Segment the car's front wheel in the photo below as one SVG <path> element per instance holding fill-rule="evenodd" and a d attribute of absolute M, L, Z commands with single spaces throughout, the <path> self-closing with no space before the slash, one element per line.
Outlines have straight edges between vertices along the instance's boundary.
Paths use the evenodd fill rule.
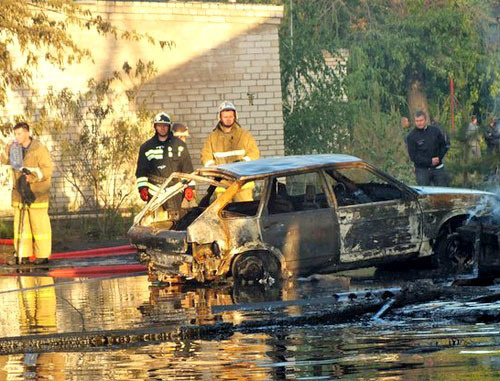
<path fill-rule="evenodd" d="M 474 248 L 472 243 L 463 240 L 457 232 L 453 232 L 444 236 L 437 242 L 436 253 L 436 263 L 439 269 L 444 273 L 456 274 L 459 273 L 472 272 L 477 264 L 477 260 Z"/>
<path fill-rule="evenodd" d="M 268 252 L 262 251 L 239 254 L 235 259 L 232 266 L 232 273 L 234 281 L 238 283 L 256 284 L 258 283 L 271 285 L 281 278 L 281 270 L 280 265 L 275 256 Z"/>

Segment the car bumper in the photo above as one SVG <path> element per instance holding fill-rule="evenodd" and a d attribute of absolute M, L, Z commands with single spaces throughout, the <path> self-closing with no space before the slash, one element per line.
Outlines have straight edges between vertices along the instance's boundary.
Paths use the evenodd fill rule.
<path fill-rule="evenodd" d="M 136 225 L 129 230 L 128 235 L 132 245 L 138 249 L 138 251 L 143 252 L 147 254 L 148 267 L 152 270 L 156 270 L 170 276 L 176 276 L 187 277 L 191 274 L 187 270 L 192 262 L 193 258 L 189 250 L 189 245 L 187 241 L 187 235 L 186 231 L 177 231 L 160 229 L 156 229 L 152 227 Z"/>

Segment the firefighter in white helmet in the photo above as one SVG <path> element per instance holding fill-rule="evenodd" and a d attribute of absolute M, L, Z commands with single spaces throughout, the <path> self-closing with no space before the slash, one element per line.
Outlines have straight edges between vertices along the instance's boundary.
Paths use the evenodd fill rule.
<path fill-rule="evenodd" d="M 155 132 L 154 136 L 141 145 L 137 162 L 136 177 L 136 181 L 140 196 L 143 201 L 148 202 L 158 191 L 161 185 L 171 173 L 176 172 L 191 173 L 193 169 L 191 158 L 186 145 L 182 140 L 174 136 L 171 131 L 171 120 L 169 115 L 163 111 L 154 116 L 153 125 Z M 181 200 L 174 199 L 164 208 L 179 210 Z"/>
<path fill-rule="evenodd" d="M 249 132 L 241 127 L 237 121 L 237 111 L 232 102 L 225 101 L 220 104 L 218 115 L 218 122 L 214 129 L 207 138 L 201 152 L 201 161 L 203 166 L 209 166 L 230 163 L 240 161 L 245 161 L 256 160 L 261 156 L 255 140 Z M 254 183 L 247 183 L 243 187 L 234 197 L 234 201 L 249 201 L 253 200 L 252 191 L 253 193 Z M 223 189 L 217 189 L 216 192 L 220 192 Z"/>

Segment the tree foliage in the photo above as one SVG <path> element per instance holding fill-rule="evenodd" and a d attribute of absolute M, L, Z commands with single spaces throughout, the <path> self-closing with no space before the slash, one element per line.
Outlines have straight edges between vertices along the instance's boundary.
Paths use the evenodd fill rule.
<path fill-rule="evenodd" d="M 1 0 L 0 5 L 0 106 L 5 104 L 7 89 L 29 87 L 33 71 L 37 69 L 39 63 L 42 59 L 61 68 L 72 63 L 91 58 L 91 52 L 75 43 L 69 31 L 72 26 L 85 30 L 93 30 L 104 35 L 111 35 L 116 38 L 131 39 L 137 40 L 145 37 L 152 43 L 156 42 L 148 36 L 139 34 L 133 31 L 121 31 L 98 15 L 94 15 L 72 0 Z M 18 50 L 21 53 L 19 57 L 12 53 Z M 166 42 L 157 42 L 163 47 Z"/>
<path fill-rule="evenodd" d="M 121 72 L 115 72 L 112 77 L 98 81 L 91 79 L 86 90 L 75 93 L 68 89 L 57 92 L 50 91 L 41 108 L 29 103 L 26 112 L 27 120 L 36 120 L 32 125 L 37 132 L 60 137 L 60 160 L 58 168 L 62 176 L 72 187 L 79 198 L 78 209 L 94 212 L 96 224 L 92 233 L 101 236 L 112 236 L 116 223 L 120 218 L 121 210 L 135 192 L 135 177 L 133 172 L 138 148 L 150 132 L 152 113 L 142 104 L 136 105 L 136 112 L 128 112 L 128 104 L 123 102 L 124 93 L 115 90 L 115 84 L 125 82 L 130 90 L 124 95 L 133 106 L 143 85 L 151 79 L 157 72 L 152 62 L 146 63 L 139 61 L 134 67 L 125 62 Z"/>
<path fill-rule="evenodd" d="M 288 152 L 303 152 L 336 148 L 341 151 L 355 153 L 403 177 L 411 168 L 407 160 L 403 139 L 404 133 L 399 125 L 400 115 L 408 116 L 417 108 L 427 109 L 431 116 L 449 129 L 450 105 L 449 83 L 452 76 L 455 85 L 458 126 L 463 126 L 471 113 L 485 113 L 492 108 L 499 86 L 499 41 L 500 27 L 496 18 L 500 4 L 499 0 L 369 0 L 315 0 L 287 0 L 285 4 L 286 10 L 281 32 L 281 56 L 285 125 Z M 325 62 L 325 51 L 334 57 L 346 57 L 345 68 L 333 72 L 336 79 L 332 81 L 332 71 Z M 326 136 L 335 137 L 337 147 L 321 145 Z M 319 83 L 323 79 L 323 88 Z"/>

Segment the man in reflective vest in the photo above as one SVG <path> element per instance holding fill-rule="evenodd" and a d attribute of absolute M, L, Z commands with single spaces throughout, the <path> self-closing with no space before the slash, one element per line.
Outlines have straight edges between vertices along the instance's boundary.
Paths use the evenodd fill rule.
<path fill-rule="evenodd" d="M 207 138 L 201 152 L 201 161 L 203 166 L 209 166 L 230 163 L 240 161 L 245 161 L 256 160 L 261 156 L 255 140 L 251 134 L 240 126 L 237 121 L 237 112 L 235 107 L 232 102 L 225 101 L 219 106 L 218 123 Z M 240 191 L 234 196 L 234 201 L 249 201 L 253 200 L 252 192 L 255 184 L 251 182 L 244 185 Z M 216 189 L 216 192 L 220 194 L 224 189 Z"/>
<path fill-rule="evenodd" d="M 164 112 L 160 112 L 155 117 L 153 121 L 153 125 L 155 132 L 154 136 L 141 145 L 137 162 L 136 177 L 136 181 L 140 196 L 143 201 L 148 202 L 158 191 L 162 183 L 174 172 L 192 173 L 193 169 L 191 158 L 186 145 L 182 140 L 174 136 L 171 131 L 171 120 L 169 115 Z M 180 209 L 180 204 L 183 199 L 174 198 L 166 207 L 176 210 Z"/>
<path fill-rule="evenodd" d="M 12 205 L 15 211 L 14 218 L 14 243 L 17 256 L 8 260 L 8 264 L 27 264 L 31 256 L 35 253 L 36 259 L 33 264 L 46 264 L 51 254 L 52 246 L 51 225 L 48 213 L 49 201 L 49 196 L 53 166 L 48 149 L 37 140 L 30 137 L 30 129 L 27 123 L 21 122 L 14 126 L 15 141 L 10 142 L 6 147 L 1 156 L 0 163 L 11 165 L 13 182 L 12 197 Z M 15 149 L 20 149 L 22 163 L 13 163 L 12 154 Z"/>

